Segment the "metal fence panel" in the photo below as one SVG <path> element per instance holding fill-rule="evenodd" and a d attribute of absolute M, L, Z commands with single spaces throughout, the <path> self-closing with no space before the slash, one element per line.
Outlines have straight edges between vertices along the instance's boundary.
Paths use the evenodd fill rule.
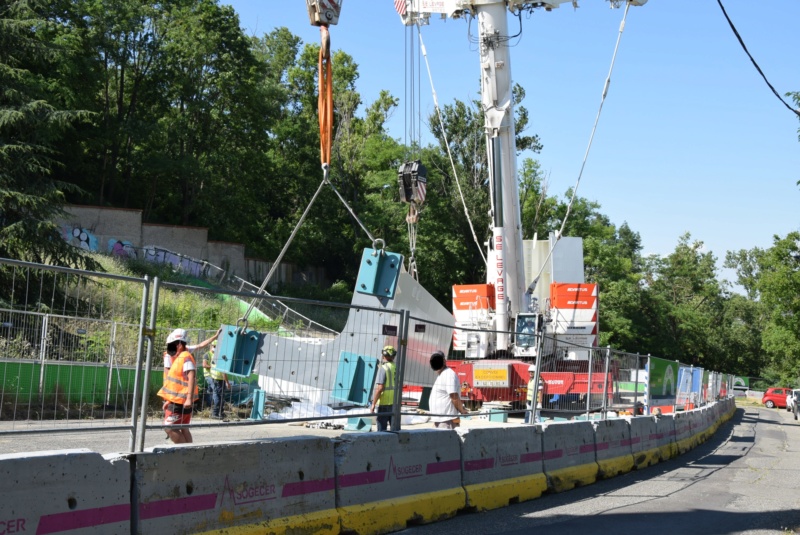
<path fill-rule="evenodd" d="M 0 261 L 0 273 L 7 284 L 0 296 L 4 306 L 0 313 L 0 433 L 31 432 L 63 428 L 82 429 L 101 426 L 130 427 L 135 371 L 142 360 L 137 350 L 142 328 L 137 323 L 143 306 L 142 293 L 147 281 L 143 279 L 34 264 L 4 259 Z"/>

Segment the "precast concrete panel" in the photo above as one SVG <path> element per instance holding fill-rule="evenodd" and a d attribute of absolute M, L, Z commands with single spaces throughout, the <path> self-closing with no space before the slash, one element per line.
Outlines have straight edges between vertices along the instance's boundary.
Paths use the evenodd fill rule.
<path fill-rule="evenodd" d="M 629 421 L 631 436 L 631 449 L 635 468 L 640 469 L 657 463 L 661 461 L 661 448 L 659 447 L 657 426 L 658 418 L 654 416 L 638 416 L 625 419 Z"/>
<path fill-rule="evenodd" d="M 244 533 L 339 533 L 340 529 L 335 503 L 333 444 L 330 439 L 322 437 L 292 437 L 249 442 L 192 446 L 157 447 L 137 455 L 134 489 L 138 505 L 138 532 L 145 533 L 191 534 L 207 532 Z"/>
<path fill-rule="evenodd" d="M 593 422 L 595 437 L 595 455 L 599 470 L 598 477 L 603 478 L 608 478 L 631 471 L 635 465 L 632 453 L 632 439 L 630 425 L 626 419 L 610 419 Z"/>
<path fill-rule="evenodd" d="M 467 504 L 461 480 L 461 459 L 460 440 L 455 431 L 430 429 L 392 433 L 344 434 L 335 445 L 336 489 L 336 505 L 340 513 L 342 532 L 365 533 L 383 533 L 404 529 L 409 521 L 431 522 L 453 516 Z"/>
<path fill-rule="evenodd" d="M 484 428 L 461 429 L 457 431 L 461 440 L 462 480 L 466 494 L 468 506 L 483 510 L 493 509 L 505 506 L 512 502 L 521 502 L 539 497 L 547 488 L 547 481 L 543 468 L 542 429 L 541 425 L 529 426 L 521 426 L 515 425 Z"/>
<path fill-rule="evenodd" d="M 0 454 L 0 479 L 5 484 L 0 503 L 0 533 L 9 534 L 15 533 L 48 534 L 65 532 L 87 534 L 117 534 L 130 532 L 131 505 L 130 490 L 130 463 L 128 459 L 114 455 L 106 457 L 86 449 L 33 452 L 19 454 Z"/>
<path fill-rule="evenodd" d="M 594 428 L 591 421 L 575 421 L 571 422 L 555 422 L 544 425 L 543 440 L 543 462 L 544 470 L 548 480 L 548 488 L 556 492 L 569 490 L 575 487 L 590 484 L 596 481 L 599 469 L 595 457 L 595 443 Z"/>
<path fill-rule="evenodd" d="M 430 355 L 437 350 L 446 350 L 451 342 L 452 330 L 443 328 L 424 328 L 426 320 L 449 326 L 454 326 L 452 314 L 443 307 L 412 277 L 406 273 L 400 273 L 394 299 L 355 292 L 344 330 L 332 340 L 315 340 L 265 333 L 260 336 L 254 371 L 261 376 L 260 387 L 266 391 L 280 394 L 290 391 L 317 404 L 329 404 L 341 355 L 346 352 L 379 358 L 388 338 L 383 333 L 400 327 L 400 310 L 408 310 L 411 314 L 406 351 L 405 384 L 421 384 L 418 378 L 423 378 L 426 386 L 432 385 L 435 379 L 429 364 Z M 287 360 L 287 355 L 295 356 Z"/>

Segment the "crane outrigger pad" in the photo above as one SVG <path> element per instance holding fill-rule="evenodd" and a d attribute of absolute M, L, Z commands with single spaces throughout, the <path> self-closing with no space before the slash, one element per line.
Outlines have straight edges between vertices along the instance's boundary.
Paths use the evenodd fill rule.
<path fill-rule="evenodd" d="M 398 278 L 403 260 L 403 255 L 386 251 L 382 249 L 374 249 L 366 248 L 363 252 L 355 290 L 360 293 L 392 299 L 394 298 Z"/>
<path fill-rule="evenodd" d="M 233 325 L 223 325 L 217 344 L 217 354 L 215 370 L 231 375 L 242 377 L 249 377 L 252 373 L 260 343 L 260 334 L 254 330 L 245 330 Z"/>

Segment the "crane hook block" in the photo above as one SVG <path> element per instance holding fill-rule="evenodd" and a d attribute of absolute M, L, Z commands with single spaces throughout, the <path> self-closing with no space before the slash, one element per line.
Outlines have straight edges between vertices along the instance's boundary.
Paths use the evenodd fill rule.
<path fill-rule="evenodd" d="M 315 26 L 322 26 L 337 25 L 343 0 L 306 0 L 310 23 Z"/>
<path fill-rule="evenodd" d="M 403 163 L 400 167 L 398 173 L 398 181 L 401 201 L 408 203 L 413 203 L 418 206 L 422 205 L 425 199 L 427 183 L 427 171 L 424 165 L 418 160 Z"/>
<path fill-rule="evenodd" d="M 222 330 L 217 342 L 217 355 L 215 369 L 226 374 L 241 377 L 249 377 L 253 371 L 257 351 L 260 346 L 260 334 L 254 330 L 244 330 L 235 325 L 222 325 Z"/>
<path fill-rule="evenodd" d="M 376 249 L 366 248 L 363 253 L 355 289 L 360 293 L 393 299 L 403 260 L 403 255 L 396 253 L 388 252 L 382 249 Z"/>

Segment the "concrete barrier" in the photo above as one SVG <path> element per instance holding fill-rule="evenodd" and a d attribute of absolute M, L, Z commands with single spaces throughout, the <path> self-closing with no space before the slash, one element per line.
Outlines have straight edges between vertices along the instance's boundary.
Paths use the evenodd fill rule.
<path fill-rule="evenodd" d="M 544 473 L 542 455 L 542 427 L 538 425 L 534 426 L 515 426 L 506 427 L 461 429 L 457 430 L 461 441 L 462 473 L 462 482 L 466 493 L 467 505 L 478 510 L 489 510 L 532 499 L 538 498 L 547 488 L 547 479 Z"/>
<path fill-rule="evenodd" d="M 682 454 L 690 450 L 696 446 L 697 442 L 692 432 L 693 421 L 692 420 L 692 412 L 678 412 L 674 414 L 675 430 L 675 442 L 678 450 L 678 454 Z"/>
<path fill-rule="evenodd" d="M 714 422 L 713 419 L 714 415 L 712 406 L 706 406 L 699 409 L 700 416 L 699 441 L 702 443 L 709 439 L 713 434 L 714 430 L 713 426 Z"/>
<path fill-rule="evenodd" d="M 567 422 L 549 423 L 544 426 L 543 441 L 543 462 L 544 470 L 548 480 L 548 488 L 556 492 L 569 490 L 575 487 L 590 484 L 596 481 L 599 469 L 595 459 L 595 446 L 594 429 L 591 421 Z"/>
<path fill-rule="evenodd" d="M 626 419 L 612 419 L 593 422 L 595 437 L 595 453 L 598 466 L 598 478 L 608 478 L 631 471 L 635 465 L 632 453 L 632 439 L 630 425 Z"/>
<path fill-rule="evenodd" d="M 127 458 L 115 456 L 106 457 L 86 449 L 0 455 L 0 478 L 6 489 L 0 502 L 0 534 L 53 534 L 62 532 L 108 534 L 129 533 L 131 514 L 130 481 L 130 464 Z"/>
<path fill-rule="evenodd" d="M 335 445 L 336 505 L 340 515 L 342 531 L 358 533 L 383 533 L 404 529 L 408 523 L 426 523 L 454 516 L 458 510 L 466 507 L 466 495 L 461 483 L 461 442 L 455 431 L 426 429 L 393 433 L 344 434 Z"/>
<path fill-rule="evenodd" d="M 134 527 L 140 533 L 189 534 L 222 530 L 228 533 L 323 533 L 338 534 L 340 530 L 338 514 L 335 508 L 334 449 L 331 439 L 320 437 L 292 437 L 240 443 L 191 446 L 157 447 L 136 456 L 134 492 L 139 505 Z"/>
<path fill-rule="evenodd" d="M 662 462 L 678 455 L 678 451 L 676 443 L 676 437 L 675 414 L 664 415 L 656 419 L 656 433 L 654 438 L 659 449 L 659 457 Z"/>
<path fill-rule="evenodd" d="M 656 441 L 656 418 L 652 416 L 625 417 L 629 423 L 631 435 L 631 447 L 634 466 L 637 470 L 657 463 L 661 461 L 658 445 Z"/>

